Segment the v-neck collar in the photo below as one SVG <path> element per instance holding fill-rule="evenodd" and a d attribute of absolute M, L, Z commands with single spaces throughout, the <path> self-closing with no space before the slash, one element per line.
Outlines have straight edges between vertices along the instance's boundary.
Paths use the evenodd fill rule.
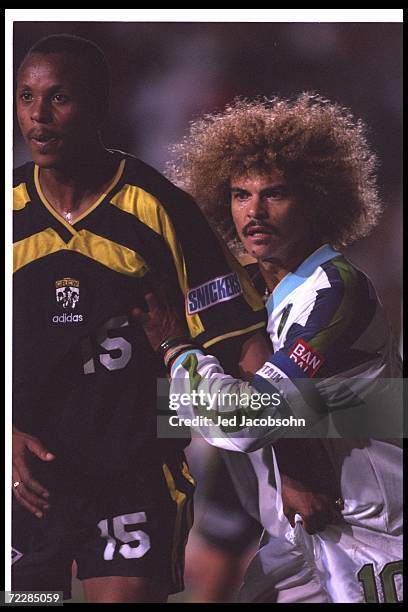
<path fill-rule="evenodd" d="M 48 201 L 41 187 L 39 177 L 39 167 L 36 163 L 34 166 L 34 182 L 36 190 L 41 202 L 50 213 L 65 227 L 73 234 L 76 234 L 77 232 L 74 226 L 98 207 L 111 191 L 112 191 L 119 181 L 123 174 L 126 161 L 126 157 L 120 161 L 120 162 L 114 177 L 106 189 L 94 203 L 89 207 L 71 224 L 61 215 L 56 211 Z"/>
<path fill-rule="evenodd" d="M 325 244 L 308 256 L 298 267 L 294 272 L 290 272 L 280 281 L 271 294 L 266 304 L 269 315 L 287 296 L 304 282 L 315 270 L 319 266 L 327 261 L 339 256 L 341 253 L 333 249 L 329 244 Z"/>

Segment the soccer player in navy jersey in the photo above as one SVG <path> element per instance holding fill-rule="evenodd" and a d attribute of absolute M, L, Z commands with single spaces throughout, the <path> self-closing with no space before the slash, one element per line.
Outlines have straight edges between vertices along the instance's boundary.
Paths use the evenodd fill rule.
<path fill-rule="evenodd" d="M 264 307 L 244 271 L 225 252 L 192 199 L 153 169 L 129 154 L 105 148 L 99 133 L 108 110 L 109 78 L 106 61 L 100 49 L 90 41 L 69 35 L 56 35 L 38 41 L 28 52 L 17 72 L 17 119 L 33 160 L 15 170 L 13 196 L 14 234 L 13 379 L 13 590 L 60 590 L 70 597 L 71 565 L 75 559 L 87 602 L 164 602 L 169 594 L 183 589 L 184 549 L 191 523 L 194 483 L 182 452 L 189 440 L 158 440 L 156 433 L 156 380 L 164 371 L 141 327 L 129 315 L 135 304 L 143 308 L 145 291 L 158 281 L 166 287 L 180 306 L 193 291 L 209 295 L 209 287 L 221 287 L 205 305 L 198 303 L 186 316 L 191 334 L 204 345 L 209 342 L 226 367 L 236 368 L 242 351 L 242 366 L 247 369 L 257 350 L 252 338 L 265 326 Z"/>
<path fill-rule="evenodd" d="M 400 602 L 402 593 L 402 464 L 400 439 L 383 434 L 394 417 L 393 402 L 380 403 L 380 413 L 372 413 L 379 389 L 387 389 L 388 381 L 401 375 L 401 361 L 383 309 L 368 278 L 342 255 L 343 247 L 368 234 L 377 222 L 382 208 L 376 184 L 376 158 L 368 144 L 363 123 L 355 120 L 349 111 L 315 94 L 305 92 L 292 100 L 236 101 L 223 112 L 206 116 L 192 125 L 189 136 L 175 148 L 174 176 L 195 198 L 215 228 L 253 258 L 252 274 L 268 310 L 268 331 L 274 351 L 248 384 L 225 373 L 209 350 L 189 343 L 182 322 L 167 301 L 148 294 L 149 312 L 133 311 L 142 323 L 154 349 L 171 336 L 185 339 L 163 356 L 172 379 L 171 393 L 178 398 L 181 392 L 207 393 L 212 424 L 198 420 L 196 426 L 208 442 L 230 452 L 224 454 L 243 505 L 265 528 L 258 551 L 248 568 L 240 596 L 245 602 L 314 603 Z M 323 437 L 308 440 L 310 455 L 305 457 L 303 445 L 292 428 L 292 462 L 299 465 L 306 477 L 313 470 L 328 493 L 338 486 L 338 498 L 332 501 L 342 512 L 342 520 L 330 522 L 320 534 L 306 533 L 293 523 L 292 503 L 281 488 L 281 458 L 276 458 L 276 440 L 285 433 L 281 423 L 288 417 L 304 417 L 313 424 L 331 412 L 342 433 L 326 437 L 326 428 L 313 430 Z M 202 417 L 203 409 L 192 402 L 180 405 L 178 413 L 187 418 Z M 251 400 L 265 393 L 278 400 L 260 411 L 251 410 Z M 239 398 L 231 405 L 222 403 L 223 396 Z M 372 434 L 376 417 L 381 420 L 377 435 Z M 365 429 L 361 429 L 360 413 L 365 407 Z M 316 453 L 321 465 L 311 467 Z M 385 378 L 383 387 L 374 384 Z"/>

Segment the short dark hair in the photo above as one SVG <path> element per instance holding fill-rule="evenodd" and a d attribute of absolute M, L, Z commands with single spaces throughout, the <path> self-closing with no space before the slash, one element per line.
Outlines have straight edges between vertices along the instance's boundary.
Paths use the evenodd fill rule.
<path fill-rule="evenodd" d="M 24 59 L 23 62 L 31 55 L 36 53 L 43 54 L 69 54 L 79 60 L 80 67 L 86 77 L 89 91 L 96 96 L 104 111 L 108 108 L 110 84 L 109 68 L 105 57 L 101 49 L 93 42 L 89 40 L 78 36 L 67 34 L 58 34 L 45 37 L 36 42 L 29 50 Z"/>

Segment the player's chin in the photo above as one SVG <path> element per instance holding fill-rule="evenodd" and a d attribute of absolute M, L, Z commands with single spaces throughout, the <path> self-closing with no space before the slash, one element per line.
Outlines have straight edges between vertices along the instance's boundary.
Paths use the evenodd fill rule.
<path fill-rule="evenodd" d="M 54 154 L 39 153 L 36 151 L 32 151 L 32 158 L 35 164 L 41 168 L 46 169 L 57 169 L 63 167 L 62 157 L 60 155 Z"/>
<path fill-rule="evenodd" d="M 253 241 L 244 245 L 248 253 L 258 260 L 262 260 L 267 259 L 273 255 L 274 250 L 269 239 L 265 240 Z"/>
<path fill-rule="evenodd" d="M 33 161 L 41 168 L 64 168 L 63 158 L 66 157 L 64 148 L 62 142 L 58 139 L 53 139 L 49 144 L 45 142 L 44 146 L 40 143 L 30 140 L 27 141 Z"/>

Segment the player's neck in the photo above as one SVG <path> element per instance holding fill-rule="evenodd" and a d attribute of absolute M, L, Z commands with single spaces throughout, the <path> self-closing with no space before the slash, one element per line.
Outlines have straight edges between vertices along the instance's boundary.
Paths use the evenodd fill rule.
<path fill-rule="evenodd" d="M 63 168 L 40 168 L 39 175 L 40 184 L 46 198 L 55 209 L 64 216 L 70 213 L 77 216 L 89 208 L 106 189 L 112 180 L 117 168 L 117 161 L 110 152 L 100 145 L 86 149 L 87 153 L 86 159 L 77 158 L 70 163 L 65 163 Z"/>
<path fill-rule="evenodd" d="M 287 276 L 291 272 L 297 269 L 301 263 L 321 245 L 314 242 L 302 248 L 293 250 L 285 259 L 273 258 L 269 258 L 265 260 L 258 260 L 259 267 L 266 284 L 268 293 L 272 293 L 281 280 Z"/>

